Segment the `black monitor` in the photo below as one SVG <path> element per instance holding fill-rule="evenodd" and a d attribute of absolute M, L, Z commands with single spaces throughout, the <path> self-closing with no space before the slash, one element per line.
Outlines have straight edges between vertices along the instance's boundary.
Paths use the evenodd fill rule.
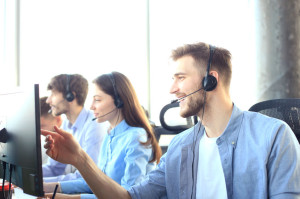
<path fill-rule="evenodd" d="M 43 185 L 42 165 L 41 146 L 40 115 L 39 90 L 39 85 L 35 84 L 31 88 L 20 90 L 12 90 L 4 92 L 0 92 L 0 140 L 3 142 L 0 142 L 0 178 L 4 178 L 9 181 L 11 173 L 11 182 L 15 185 L 22 188 L 24 193 L 36 196 L 44 196 Z M 6 169 L 5 176 L 3 165 L 6 165 Z"/>

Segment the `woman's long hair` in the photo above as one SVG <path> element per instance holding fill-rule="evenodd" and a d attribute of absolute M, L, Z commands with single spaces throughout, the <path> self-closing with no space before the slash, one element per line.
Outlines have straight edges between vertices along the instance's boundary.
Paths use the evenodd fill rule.
<path fill-rule="evenodd" d="M 102 91 L 111 96 L 114 100 L 116 98 L 114 89 L 116 90 L 118 97 L 122 100 L 123 104 L 121 110 L 124 118 L 127 124 L 133 127 L 139 127 L 144 128 L 147 133 L 147 141 L 140 143 L 146 147 L 151 146 L 153 151 L 153 156 L 150 162 L 156 161 L 158 164 L 162 154 L 161 149 L 157 141 L 152 127 L 138 99 L 135 91 L 131 83 L 127 77 L 121 73 L 117 72 L 113 72 L 110 74 L 104 74 L 96 78 L 93 82 L 97 84 L 101 89 Z M 111 75 L 113 76 L 115 83 L 114 87 L 110 76 Z"/>

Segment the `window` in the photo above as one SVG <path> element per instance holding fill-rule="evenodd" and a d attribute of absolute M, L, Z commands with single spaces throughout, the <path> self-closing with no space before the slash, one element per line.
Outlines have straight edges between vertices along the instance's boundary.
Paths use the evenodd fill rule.
<path fill-rule="evenodd" d="M 19 47 L 20 56 L 14 53 L 18 45 L 18 31 L 14 29 L 17 20 L 13 18 L 19 15 L 12 2 L 6 0 L 1 6 L 1 24 L 4 29 L 0 34 L 4 46 L 1 50 L 1 56 L 6 62 L 4 72 L 8 71 L 5 80 L 1 79 L 1 86 L 5 81 L 14 84 L 19 77 L 15 77 L 19 70 L 20 85 L 40 83 L 41 95 L 47 95 L 46 87 L 51 77 L 63 73 L 80 73 L 90 81 L 103 73 L 114 71 L 120 71 L 129 77 L 135 88 L 141 103 L 145 108 L 150 109 L 151 120 L 158 124 L 159 113 L 162 107 L 174 98 L 169 93 L 171 78 L 169 62 L 169 56 L 172 49 L 185 43 L 202 41 L 226 48 L 232 52 L 233 58 L 233 75 L 231 92 L 233 101 L 243 109 L 247 109 L 255 102 L 253 78 L 255 73 L 254 60 L 254 39 L 249 2 L 245 0 L 213 0 L 209 1 L 201 0 L 169 0 L 161 1 L 139 0 L 113 0 L 109 1 L 89 0 L 54 0 L 50 1 L 36 0 L 17 1 L 20 5 L 20 24 Z M 87 106 L 89 106 L 92 98 L 88 97 Z M 148 75 L 148 63 L 151 67 Z M 16 66 L 19 61 L 20 71 Z M 148 77 L 151 83 L 148 85 Z"/>

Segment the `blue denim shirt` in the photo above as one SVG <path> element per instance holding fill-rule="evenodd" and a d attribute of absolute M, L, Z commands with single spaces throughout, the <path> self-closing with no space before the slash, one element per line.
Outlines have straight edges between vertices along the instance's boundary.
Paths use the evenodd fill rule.
<path fill-rule="evenodd" d="M 144 143 L 147 139 L 146 131 L 142 128 L 138 127 L 131 127 L 124 120 L 120 123 L 105 136 L 103 142 L 101 150 L 100 155 L 98 166 L 104 173 L 122 186 L 126 189 L 128 189 L 132 186 L 142 181 L 146 178 L 147 173 L 155 168 L 156 164 L 154 163 L 149 163 L 152 157 L 152 148 L 148 146 L 144 146 L 140 144 L 140 141 Z M 61 182 L 61 188 L 63 193 L 92 193 L 89 187 L 82 177 L 80 179 L 71 181 Z M 81 198 L 97 198 L 92 194 L 81 194 Z"/>
<path fill-rule="evenodd" d="M 247 111 L 242 111 L 234 105 L 233 111 L 229 122 L 224 132 L 216 141 L 219 151 L 225 178 L 228 199 L 264 199 L 268 198 L 277 199 L 293 199 L 300 198 L 300 146 L 294 134 L 288 125 L 283 121 L 265 116 L 261 114 Z M 199 130 L 199 122 L 196 126 L 174 137 L 169 146 L 167 153 L 162 157 L 157 169 L 149 173 L 148 179 L 128 190 L 133 199 L 156 199 L 154 198 L 184 199 L 195 198 L 196 194 L 197 173 L 198 163 L 199 149 L 199 141 L 203 134 L 204 130 L 202 125 L 194 150 L 193 136 L 193 132 Z M 194 155 L 194 164 L 191 163 Z"/>
<path fill-rule="evenodd" d="M 97 163 L 99 157 L 101 145 L 104 137 L 107 132 L 108 127 L 108 123 L 98 123 L 92 120 L 94 116 L 92 112 L 85 108 L 83 108 L 73 125 L 66 119 L 62 122 L 61 128 L 66 131 L 72 133 L 75 138 L 79 143 L 86 153 Z M 65 170 L 67 165 L 54 160 L 49 157 L 47 164 L 43 165 L 43 174 L 45 182 L 53 182 L 73 180 L 82 177 L 77 169 L 74 173 L 65 174 Z"/>

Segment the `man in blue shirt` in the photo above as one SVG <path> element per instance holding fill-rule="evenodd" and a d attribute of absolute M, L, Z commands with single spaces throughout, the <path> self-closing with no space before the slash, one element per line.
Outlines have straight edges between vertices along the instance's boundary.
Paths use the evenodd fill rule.
<path fill-rule="evenodd" d="M 57 116 L 65 114 L 66 118 L 62 123 L 61 128 L 72 133 L 75 138 L 83 149 L 92 159 L 96 164 L 100 154 L 100 150 L 103 138 L 107 130 L 107 125 L 104 123 L 99 123 L 92 121 L 93 117 L 93 113 L 84 107 L 84 105 L 88 91 L 88 81 L 82 76 L 78 74 L 61 74 L 53 77 L 48 85 L 48 89 L 51 93 L 46 102 L 51 106 L 51 111 L 52 115 Z M 52 182 L 72 180 L 81 177 L 80 173 L 71 165 L 63 164 L 54 160 L 49 158 L 47 164 L 43 165 L 43 174 L 45 182 Z"/>
<path fill-rule="evenodd" d="M 228 50 L 221 48 L 216 48 L 201 42 L 182 46 L 172 52 L 172 58 L 174 62 L 173 82 L 170 92 L 176 95 L 180 104 L 180 116 L 185 117 L 196 115 L 201 119 L 197 125 L 176 136 L 171 142 L 166 153 L 161 159 L 157 169 L 149 173 L 148 178 L 139 184 L 132 187 L 127 191 L 101 172 L 93 162 L 69 134 L 56 128 L 57 133 L 43 131 L 43 135 L 48 135 L 46 144 L 47 154 L 59 161 L 67 162 L 73 165 L 79 170 L 94 193 L 99 198 L 123 198 L 144 199 L 165 198 L 174 199 L 185 198 L 208 199 L 212 198 L 217 199 L 265 199 L 270 198 L 275 199 L 293 199 L 300 198 L 300 149 L 298 141 L 290 128 L 285 122 L 256 113 L 240 110 L 232 101 L 230 95 L 230 84 L 232 71 L 231 64 L 231 55 Z"/>

